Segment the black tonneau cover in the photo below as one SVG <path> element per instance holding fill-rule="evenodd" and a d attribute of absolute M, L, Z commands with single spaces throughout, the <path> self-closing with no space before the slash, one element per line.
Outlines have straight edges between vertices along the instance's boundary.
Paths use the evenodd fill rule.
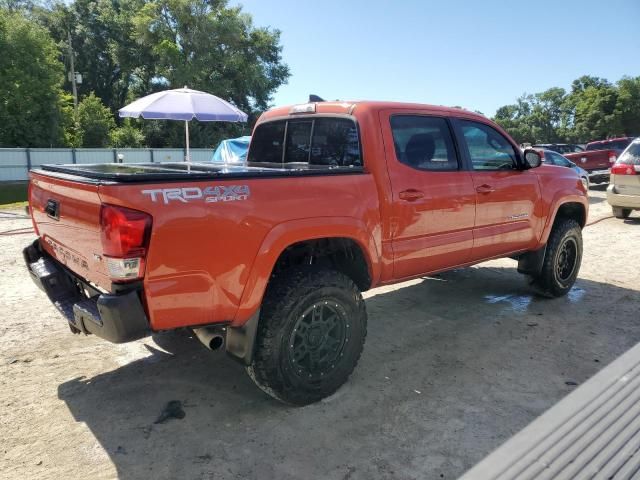
<path fill-rule="evenodd" d="M 45 172 L 54 172 L 80 178 L 121 182 L 165 181 L 178 180 L 195 180 L 217 178 L 275 177 L 359 173 L 363 172 L 363 168 L 354 166 L 342 167 L 315 165 L 304 163 L 266 164 L 266 163 L 243 165 L 225 165 L 209 163 L 189 163 L 178 163 L 100 164 L 82 164 L 42 165 L 39 170 Z"/>

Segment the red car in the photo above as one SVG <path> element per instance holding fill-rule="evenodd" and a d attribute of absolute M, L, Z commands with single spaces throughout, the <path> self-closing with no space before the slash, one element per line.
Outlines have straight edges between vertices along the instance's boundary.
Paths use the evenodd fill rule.
<path fill-rule="evenodd" d="M 590 181 L 594 183 L 605 183 L 609 181 L 609 170 L 623 150 L 633 141 L 633 137 L 624 137 L 592 142 L 588 143 L 584 152 L 578 153 L 565 154 L 566 158 L 572 161 L 588 172 Z"/>
<path fill-rule="evenodd" d="M 540 155 L 532 150 L 523 152 L 501 128 L 483 116 L 459 109 L 416 104 L 373 102 L 322 102 L 273 109 L 261 116 L 253 132 L 246 166 L 165 164 L 49 165 L 31 172 L 29 202 L 38 239 L 23 252 L 30 274 L 68 321 L 73 333 L 92 333 L 114 342 L 126 342 L 157 331 L 191 327 L 209 349 L 225 345 L 228 353 L 242 362 L 258 387 L 287 403 L 303 405 L 330 395 L 347 380 L 362 353 L 368 317 L 361 291 L 505 256 L 516 259 L 520 271 L 546 296 L 566 295 L 577 277 L 582 257 L 582 235 L 588 212 L 587 192 L 575 171 L 541 165 Z"/>

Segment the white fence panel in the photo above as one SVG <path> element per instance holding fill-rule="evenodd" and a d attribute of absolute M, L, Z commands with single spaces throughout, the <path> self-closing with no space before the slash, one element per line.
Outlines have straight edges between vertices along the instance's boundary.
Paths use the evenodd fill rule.
<path fill-rule="evenodd" d="M 123 163 L 150 163 L 151 161 L 159 163 L 184 162 L 184 150 L 167 148 L 153 149 L 142 148 L 138 149 L 131 148 L 115 149 L 98 148 L 84 149 L 56 148 L 0 148 L 0 181 L 26 181 L 28 177 L 28 164 L 33 168 L 37 168 L 44 164 L 64 164 L 113 163 L 117 158 L 117 154 L 123 154 Z M 192 162 L 210 162 L 213 154 L 213 149 L 191 149 L 191 158 Z"/>
<path fill-rule="evenodd" d="M 180 162 L 184 161 L 184 149 L 167 149 L 163 148 L 161 149 L 154 149 L 154 162 L 168 163 L 171 162 Z"/>
<path fill-rule="evenodd" d="M 213 155 L 213 149 L 190 149 L 191 162 L 198 162 L 203 163 L 210 162 Z"/>
<path fill-rule="evenodd" d="M 117 149 L 117 154 L 121 154 L 123 157 L 123 163 L 147 163 L 151 162 L 151 150 L 149 149 L 121 148 L 123 149 Z"/>
<path fill-rule="evenodd" d="M 0 149 L 0 180 L 11 181 L 18 181 L 26 179 L 27 175 L 27 158 L 26 149 Z"/>
<path fill-rule="evenodd" d="M 67 148 L 63 149 L 45 149 L 33 148 L 29 149 L 30 153 L 31 163 L 32 168 L 46 164 L 65 164 L 72 163 L 73 159 L 72 150 Z"/>
<path fill-rule="evenodd" d="M 108 163 L 114 163 L 114 153 L 113 149 L 97 149 L 76 149 L 76 163 L 81 164 Z"/>

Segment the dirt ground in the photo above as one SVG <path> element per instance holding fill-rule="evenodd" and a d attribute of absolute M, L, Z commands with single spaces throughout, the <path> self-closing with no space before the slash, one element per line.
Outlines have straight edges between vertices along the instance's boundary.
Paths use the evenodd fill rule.
<path fill-rule="evenodd" d="M 126 345 L 112 345 L 97 338 L 74 335 L 26 274 L 20 251 L 33 234 L 0 235 L 0 477 L 10 479 L 274 478 L 291 479 L 456 478 L 582 382 L 640 340 L 640 216 L 635 212 L 628 221 L 613 219 L 602 188 L 592 190 L 590 222 L 605 218 L 584 230 L 584 261 L 576 286 L 566 298 L 550 300 L 533 296 L 511 260 L 492 261 L 475 267 L 368 292 L 369 332 L 362 359 L 350 381 L 329 399 L 305 408 L 290 408 L 273 401 L 254 386 L 239 365 L 221 353 L 208 351 L 187 334 L 162 334 Z M 186 417 L 153 424 L 168 401 L 181 400 Z M 0 231 L 28 228 L 31 222 L 14 214 L 0 214 Z"/>

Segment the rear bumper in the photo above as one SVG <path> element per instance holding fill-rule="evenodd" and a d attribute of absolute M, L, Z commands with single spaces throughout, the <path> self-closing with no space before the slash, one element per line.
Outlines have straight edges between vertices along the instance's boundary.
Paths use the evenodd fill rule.
<path fill-rule="evenodd" d="M 52 303 L 66 319 L 74 333 L 94 334 L 113 343 L 123 343 L 141 338 L 151 333 L 148 321 L 140 297 L 141 289 L 135 287 L 116 294 L 100 293 L 82 279 L 72 273 L 56 260 L 41 250 L 39 239 L 24 249 L 23 254 L 28 271 L 35 284 L 46 293 Z M 92 292 L 90 298 L 80 292 L 84 291 Z"/>
<path fill-rule="evenodd" d="M 591 171 L 588 171 L 589 181 L 593 183 L 605 183 L 609 182 L 610 176 L 609 170 L 595 170 Z"/>
<path fill-rule="evenodd" d="M 615 186 L 610 184 L 607 190 L 607 200 L 609 204 L 615 207 L 619 207 L 633 209 L 640 209 L 640 195 L 627 195 L 623 194 L 615 193 Z"/>

